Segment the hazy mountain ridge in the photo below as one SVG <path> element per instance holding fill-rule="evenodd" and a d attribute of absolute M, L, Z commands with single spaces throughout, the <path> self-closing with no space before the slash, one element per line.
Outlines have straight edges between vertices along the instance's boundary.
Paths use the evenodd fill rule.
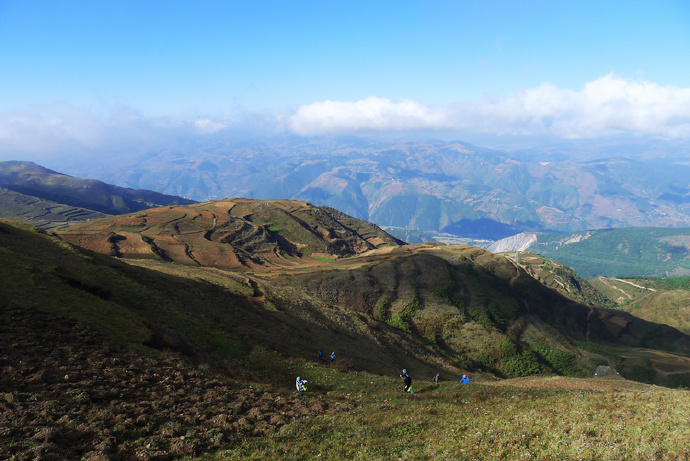
<path fill-rule="evenodd" d="M 14 161 L 0 162 L 0 186 L 20 194 L 27 195 L 70 206 L 83 208 L 106 214 L 121 214 L 163 205 L 178 204 L 190 204 L 195 202 L 184 198 L 167 195 L 149 190 L 140 190 L 109 185 L 98 180 L 77 178 L 53 171 L 31 162 Z"/>
<path fill-rule="evenodd" d="M 174 150 L 131 157 L 106 167 L 83 165 L 69 167 L 81 175 L 100 177 L 110 182 L 138 188 L 146 188 L 201 200 L 240 196 L 252 198 L 290 198 L 330 206 L 357 217 L 385 226 L 449 232 L 466 237 L 498 239 L 524 231 L 554 230 L 564 232 L 599 228 L 641 226 L 677 227 L 690 226 L 690 194 L 686 179 L 690 173 L 690 167 L 672 159 L 624 158 L 625 152 L 602 160 L 557 160 L 545 153 L 546 162 L 522 153 L 518 160 L 505 153 L 457 142 L 436 142 L 432 143 L 370 140 L 351 138 L 317 140 L 292 139 L 266 140 L 260 143 L 215 141 L 204 147 L 186 145 Z M 615 147 L 608 146 L 608 152 L 615 153 Z"/>
<path fill-rule="evenodd" d="M 67 227 L 75 223 L 107 216 L 106 214 L 79 207 L 75 207 L 16 192 L 0 187 L 0 218 L 20 220 L 35 225 L 44 229 Z"/>

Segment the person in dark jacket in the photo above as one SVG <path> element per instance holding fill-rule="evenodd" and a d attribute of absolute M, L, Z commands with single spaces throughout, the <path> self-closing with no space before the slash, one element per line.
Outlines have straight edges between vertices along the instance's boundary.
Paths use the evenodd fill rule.
<path fill-rule="evenodd" d="M 402 369 L 402 373 L 400 376 L 404 384 L 404 390 L 405 392 L 409 392 L 414 395 L 414 392 L 411 385 L 412 380 L 408 373 L 406 369 Z"/>

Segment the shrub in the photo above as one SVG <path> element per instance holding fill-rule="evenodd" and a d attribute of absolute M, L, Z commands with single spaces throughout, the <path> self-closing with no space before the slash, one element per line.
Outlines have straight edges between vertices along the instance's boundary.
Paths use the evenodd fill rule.
<path fill-rule="evenodd" d="M 383 322 L 387 322 L 388 320 L 390 303 L 388 300 L 384 300 L 378 305 L 377 314 L 379 321 Z"/>
<path fill-rule="evenodd" d="M 536 374 L 540 372 L 541 368 L 537 359 L 534 355 L 524 350 L 522 353 L 514 355 L 501 361 L 500 371 L 505 375 L 509 377 L 522 377 Z"/>
<path fill-rule="evenodd" d="M 498 343 L 498 347 L 500 351 L 502 357 L 510 357 L 514 356 L 518 354 L 518 350 L 514 343 L 507 337 L 503 337 Z"/>
<path fill-rule="evenodd" d="M 542 361 L 549 365 L 553 370 L 562 375 L 571 376 L 584 376 L 582 370 L 578 369 L 575 364 L 575 355 L 569 352 L 550 346 L 542 341 L 540 341 L 532 345 L 532 349 Z"/>
<path fill-rule="evenodd" d="M 416 310 L 421 306 L 421 302 L 416 295 L 411 302 L 406 305 L 400 313 L 394 314 L 388 323 L 395 328 L 408 332 L 408 333 L 412 331 L 412 319 Z"/>
<path fill-rule="evenodd" d="M 497 360 L 493 355 L 488 352 L 484 351 L 481 352 L 476 355 L 476 361 L 480 362 L 483 365 L 489 368 L 493 368 L 496 364 Z"/>

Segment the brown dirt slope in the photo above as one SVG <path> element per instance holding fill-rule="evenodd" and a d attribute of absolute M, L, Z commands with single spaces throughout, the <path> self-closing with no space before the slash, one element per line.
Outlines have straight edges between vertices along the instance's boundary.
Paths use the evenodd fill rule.
<path fill-rule="evenodd" d="M 327 399 L 322 395 L 307 395 L 263 390 L 258 387 L 238 387 L 212 374 L 195 368 L 179 356 L 173 355 L 156 359 L 135 354 L 109 342 L 78 322 L 43 312 L 0 306 L 0 367 L 4 371 L 0 376 L 0 458 L 22 460 L 102 459 L 119 460 L 138 459 L 161 460 L 197 455 L 228 444 L 237 436 L 264 436 L 295 420 L 347 409 L 352 403 Z"/>
<path fill-rule="evenodd" d="M 230 199 L 194 205 L 158 208 L 81 224 L 61 232 L 62 238 L 69 242 L 97 252 L 119 257 L 139 259 L 148 258 L 187 264 L 232 269 L 253 270 L 268 266 L 292 266 L 300 264 L 318 262 L 318 258 L 335 259 L 351 256 L 382 247 L 403 245 L 401 241 L 387 234 L 375 225 L 351 217 L 327 207 L 315 207 L 308 203 L 284 200 L 264 201 L 245 199 Z"/>

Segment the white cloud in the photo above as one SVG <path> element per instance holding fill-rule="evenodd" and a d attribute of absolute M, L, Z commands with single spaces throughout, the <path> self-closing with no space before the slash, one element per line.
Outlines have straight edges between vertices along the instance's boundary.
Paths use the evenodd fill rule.
<path fill-rule="evenodd" d="M 313 134 L 333 132 L 378 131 L 395 131 L 429 129 L 453 128 L 443 107 L 428 107 L 412 101 L 403 99 L 398 102 L 394 102 L 388 99 L 371 96 L 363 100 L 353 102 L 325 101 L 301 106 L 289 120 L 289 128 L 297 134 Z"/>
<path fill-rule="evenodd" d="M 218 132 L 223 130 L 227 128 L 227 124 L 219 122 L 213 121 L 207 118 L 200 118 L 195 121 L 194 124 L 198 131 L 203 134 L 209 134 Z"/>
<path fill-rule="evenodd" d="M 370 131 L 453 130 L 516 135 L 551 135 L 566 138 L 592 138 L 618 134 L 647 135 L 674 138 L 690 138 L 690 88 L 663 87 L 651 82 L 627 79 L 610 74 L 586 84 L 580 91 L 559 88 L 548 81 L 535 88 L 525 89 L 503 98 L 494 97 L 442 106 L 426 106 L 410 100 L 395 102 L 385 98 L 371 97 L 356 102 L 327 101 L 301 106 L 289 119 L 289 127 L 293 132 L 305 135 L 314 134 Z"/>

